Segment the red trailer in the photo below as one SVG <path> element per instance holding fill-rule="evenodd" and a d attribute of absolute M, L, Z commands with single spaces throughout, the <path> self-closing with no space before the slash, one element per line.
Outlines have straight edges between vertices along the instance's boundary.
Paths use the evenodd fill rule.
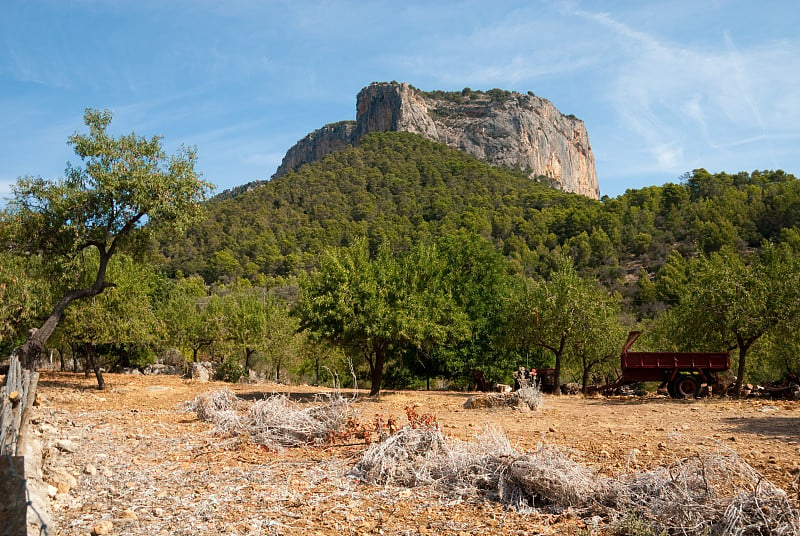
<path fill-rule="evenodd" d="M 605 387 L 604 390 L 631 383 L 650 381 L 657 381 L 666 386 L 670 395 L 674 398 L 698 397 L 702 384 L 717 385 L 716 373 L 729 370 L 730 364 L 729 352 L 629 352 L 630 348 L 640 335 L 642 331 L 631 331 L 621 353 L 621 363 L 622 377 L 615 383 Z"/>

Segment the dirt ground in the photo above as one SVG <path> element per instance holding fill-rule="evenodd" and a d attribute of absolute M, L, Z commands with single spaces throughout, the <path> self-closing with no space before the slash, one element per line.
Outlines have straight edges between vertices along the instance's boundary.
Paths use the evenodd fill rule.
<path fill-rule="evenodd" d="M 172 376 L 106 375 L 107 390 L 97 392 L 95 380 L 78 374 L 44 372 L 39 383 L 40 404 L 33 417 L 34 428 L 45 444 L 45 480 L 55 484 L 56 474 L 67 472 L 75 478 L 67 493 L 58 493 L 49 502 L 60 535 L 87 535 L 103 520 L 110 534 L 219 534 L 242 535 L 279 534 L 455 534 L 586 534 L 599 533 L 569 512 L 556 515 L 521 513 L 485 499 L 454 500 L 438 496 L 431 490 L 368 486 L 347 475 L 367 446 L 356 442 L 273 452 L 241 440 L 213 436 L 213 427 L 182 408 L 185 402 L 206 391 L 227 387 L 250 400 L 281 391 L 301 400 L 322 389 L 305 386 L 241 385 L 191 381 Z M 800 402 L 712 399 L 680 401 L 652 395 L 644 398 L 592 398 L 546 395 L 542 409 L 526 413 L 511 408 L 463 409 L 468 394 L 448 392 L 386 392 L 376 401 L 361 396 L 354 404 L 363 423 L 394 416 L 399 424 L 407 423 L 404 408 L 412 405 L 418 413 L 434 415 L 444 434 L 469 441 L 490 425 L 498 426 L 519 450 L 535 449 L 539 443 L 573 448 L 575 459 L 609 476 L 670 463 L 710 444 L 733 450 L 765 477 L 797 498 L 796 480 L 800 471 Z M 58 440 L 70 440 L 73 452 L 55 446 Z"/>

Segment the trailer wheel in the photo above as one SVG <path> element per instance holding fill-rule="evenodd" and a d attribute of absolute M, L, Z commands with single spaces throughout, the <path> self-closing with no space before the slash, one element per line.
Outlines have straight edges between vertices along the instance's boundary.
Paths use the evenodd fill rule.
<path fill-rule="evenodd" d="M 673 381 L 672 388 L 674 398 L 693 398 L 698 396 L 700 388 L 700 383 L 695 376 L 687 374 L 678 375 Z"/>
<path fill-rule="evenodd" d="M 677 394 L 675 389 L 677 382 L 678 378 L 676 378 L 672 381 L 668 381 L 666 386 L 667 390 L 668 393 L 671 398 L 679 398 Z"/>

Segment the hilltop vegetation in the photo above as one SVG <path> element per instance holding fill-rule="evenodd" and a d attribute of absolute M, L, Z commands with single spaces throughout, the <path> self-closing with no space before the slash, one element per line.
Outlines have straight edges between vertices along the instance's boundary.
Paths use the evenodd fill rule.
<path fill-rule="evenodd" d="M 469 156 L 412 134 L 399 132 L 368 135 L 359 146 L 333 154 L 316 163 L 232 197 L 219 198 L 208 204 L 208 219 L 192 229 L 185 240 L 165 245 L 164 252 L 172 271 L 202 274 L 208 282 L 240 277 L 299 275 L 315 264 L 317 255 L 327 247 L 352 244 L 357 237 L 367 237 L 373 249 L 384 241 L 401 250 L 408 250 L 414 243 L 461 229 L 494 240 L 510 257 L 523 258 L 542 247 L 542 252 L 556 245 L 560 237 L 547 230 L 574 210 L 584 211 L 600 204 L 581 196 L 567 194 L 531 181 L 523 173 L 491 167 Z M 560 236 L 570 235 L 571 230 L 555 228 Z"/>

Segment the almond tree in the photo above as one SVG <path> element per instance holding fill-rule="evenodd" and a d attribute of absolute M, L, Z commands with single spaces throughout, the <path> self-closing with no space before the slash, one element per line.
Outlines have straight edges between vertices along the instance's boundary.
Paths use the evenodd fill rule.
<path fill-rule="evenodd" d="M 619 312 L 616 302 L 594 281 L 581 278 L 573 266 L 570 258 L 560 258 L 560 268 L 546 281 L 525 280 L 523 287 L 516 292 L 508 304 L 503 342 L 507 347 L 517 349 L 537 347 L 547 350 L 553 354 L 556 386 L 560 386 L 562 369 L 567 358 L 580 357 L 585 389 L 592 368 L 608 360 L 609 353 L 608 348 L 614 346 L 614 336 L 609 334 L 619 332 Z"/>
<path fill-rule="evenodd" d="M 364 357 L 369 366 L 371 383 L 370 396 L 379 395 L 386 361 L 404 349 L 430 349 L 436 345 L 468 338 L 471 330 L 469 318 L 456 301 L 447 283 L 447 260 L 432 245 L 420 244 L 406 254 L 397 256 L 387 247 L 381 247 L 375 257 L 371 257 L 366 241 L 362 239 L 350 247 L 329 250 L 320 262 L 320 268 L 304 279 L 302 285 L 302 299 L 297 309 L 302 328 L 311 330 L 316 336 Z"/>
<path fill-rule="evenodd" d="M 112 118 L 111 112 L 87 109 L 83 117 L 89 133 L 76 133 L 69 137 L 69 143 L 82 162 L 81 166 L 68 165 L 64 178 L 52 181 L 29 176 L 19 178 L 12 191 L 13 197 L 0 217 L 8 248 L 26 254 L 41 255 L 46 262 L 56 263 L 71 259 L 87 250 L 96 249 L 99 261 L 88 285 L 71 288 L 55 303 L 49 316 L 16 352 L 24 367 L 32 369 L 71 302 L 100 294 L 114 283 L 106 279 L 109 261 L 122 245 L 134 246 L 138 243 L 132 239 L 145 229 L 163 225 L 181 229 L 197 215 L 200 202 L 206 198 L 212 185 L 201 180 L 195 169 L 196 149 L 182 147 L 174 156 L 167 156 L 161 144 L 161 137 L 146 138 L 131 134 L 113 137 L 107 131 Z"/>
<path fill-rule="evenodd" d="M 734 390 L 739 395 L 746 375 L 748 354 L 753 345 L 766 335 L 783 328 L 795 329 L 800 317 L 800 264 L 795 253 L 789 247 L 778 247 L 766 244 L 760 253 L 743 256 L 728 248 L 724 248 L 719 252 L 696 260 L 689 268 L 690 277 L 681 292 L 680 303 L 663 321 L 670 322 L 681 331 L 675 334 L 688 344 L 710 344 L 737 351 L 738 370 Z"/>

